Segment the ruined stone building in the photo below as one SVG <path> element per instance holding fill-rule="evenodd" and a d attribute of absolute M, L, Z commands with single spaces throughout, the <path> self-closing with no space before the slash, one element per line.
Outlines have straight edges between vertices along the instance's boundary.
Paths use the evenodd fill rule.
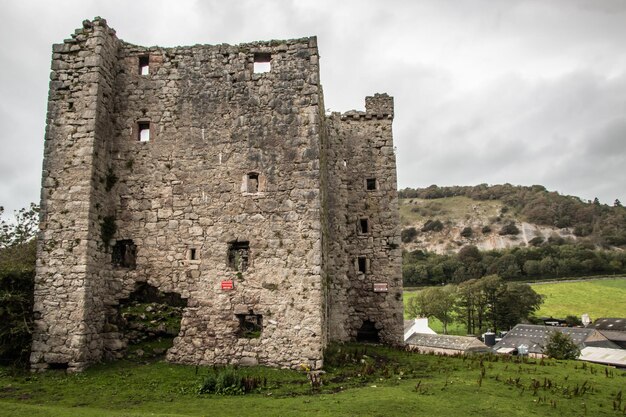
<path fill-rule="evenodd" d="M 402 290 L 395 155 L 392 138 L 393 98 L 383 93 L 365 99 L 365 111 L 325 114 L 319 74 L 319 56 L 315 37 L 234 45 L 201 45 L 168 48 L 135 46 L 119 39 L 103 18 L 84 22 L 71 38 L 53 47 L 42 184 L 41 217 L 35 297 L 35 328 L 31 359 L 34 370 L 59 367 L 75 370 L 124 350 L 125 336 L 115 324 L 119 303 L 144 282 L 165 293 L 177 293 L 186 301 L 179 333 L 166 355 L 169 361 L 191 364 L 260 364 L 283 367 L 322 366 L 324 348 L 329 341 L 376 340 L 389 344 L 402 343 Z M 249 325 L 260 331 L 244 334 Z"/>

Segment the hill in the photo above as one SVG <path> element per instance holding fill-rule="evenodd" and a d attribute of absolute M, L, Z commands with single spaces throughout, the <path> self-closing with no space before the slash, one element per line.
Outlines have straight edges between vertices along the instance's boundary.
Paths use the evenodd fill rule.
<path fill-rule="evenodd" d="M 626 210 L 617 199 L 613 206 L 603 205 L 597 201 L 585 202 L 578 198 L 548 191 L 542 186 L 522 187 L 508 184 L 489 186 L 484 184 L 473 187 L 431 187 L 420 189 L 404 189 L 399 192 L 402 232 L 404 284 L 408 286 L 455 283 L 495 273 L 508 280 L 531 280 L 560 277 L 626 274 Z"/>
<path fill-rule="evenodd" d="M 482 184 L 477 186 L 430 187 L 413 189 L 407 188 L 399 192 L 404 248 L 408 250 L 420 249 L 438 253 L 456 252 L 461 247 L 468 244 L 474 245 L 483 250 L 503 249 L 519 246 L 535 246 L 552 241 L 587 242 L 599 248 L 626 248 L 626 210 L 617 199 L 612 206 L 600 204 L 597 199 L 593 202 L 585 202 L 579 198 L 548 191 L 542 186 L 536 185 L 528 187 L 507 184 L 490 186 Z"/>

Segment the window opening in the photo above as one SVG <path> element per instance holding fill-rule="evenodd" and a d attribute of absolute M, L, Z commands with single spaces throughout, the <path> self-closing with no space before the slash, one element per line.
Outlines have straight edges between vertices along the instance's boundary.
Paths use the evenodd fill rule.
<path fill-rule="evenodd" d="M 48 363 L 48 369 L 51 370 L 66 370 L 69 368 L 69 364 L 66 362 L 51 362 L 53 363 Z"/>
<path fill-rule="evenodd" d="M 254 53 L 254 73 L 263 73 L 270 72 L 271 68 L 271 53 Z"/>
<path fill-rule="evenodd" d="M 365 320 L 360 328 L 357 332 L 357 342 L 379 343 L 380 341 L 379 331 L 376 327 L 375 323 L 369 320 Z"/>
<path fill-rule="evenodd" d="M 113 266 L 118 267 L 131 269 L 135 269 L 136 265 L 136 245 L 134 245 L 133 241 L 129 239 L 125 240 L 118 240 L 113 247 L 112 252 L 112 262 Z"/>
<path fill-rule="evenodd" d="M 359 219 L 359 230 L 361 234 L 368 234 L 369 232 L 369 220 L 366 218 L 363 218 Z"/>
<path fill-rule="evenodd" d="M 138 122 L 138 140 L 141 142 L 148 142 L 150 139 L 150 122 Z"/>
<path fill-rule="evenodd" d="M 246 271 L 248 266 L 249 260 L 249 241 L 244 241 L 240 242 L 236 241 L 229 243 L 228 252 L 228 261 L 229 267 L 233 270 L 240 272 Z"/>
<path fill-rule="evenodd" d="M 195 248 L 190 248 L 188 251 L 187 255 L 187 259 L 190 260 L 196 260 L 198 259 L 197 255 L 197 249 Z"/>
<path fill-rule="evenodd" d="M 149 55 L 139 56 L 139 71 L 140 75 L 149 75 Z"/>
<path fill-rule="evenodd" d="M 262 315 L 258 314 L 254 314 L 251 310 L 248 314 L 238 314 L 235 316 L 239 319 L 238 337 L 243 338 L 260 338 L 262 329 Z"/>
<path fill-rule="evenodd" d="M 375 178 L 370 178 L 366 179 L 366 189 L 369 191 L 378 189 L 377 188 L 377 182 Z"/>
<path fill-rule="evenodd" d="M 257 193 L 259 190 L 259 174 L 257 173 L 251 173 L 247 174 L 247 192 L 252 193 Z"/>
<path fill-rule="evenodd" d="M 364 274 L 367 273 L 367 258 L 363 256 L 359 257 L 358 258 L 358 270 L 359 272 Z"/>

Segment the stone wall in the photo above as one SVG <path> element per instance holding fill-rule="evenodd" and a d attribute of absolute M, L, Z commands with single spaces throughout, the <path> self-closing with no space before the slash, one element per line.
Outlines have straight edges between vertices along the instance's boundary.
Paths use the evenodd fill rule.
<path fill-rule="evenodd" d="M 331 340 L 345 341 L 368 338 L 367 324 L 376 329 L 380 341 L 391 344 L 401 344 L 403 340 L 402 327 L 403 316 L 400 237 L 395 156 L 392 136 L 393 98 L 385 94 L 377 94 L 372 97 L 366 97 L 366 112 L 351 111 L 343 114 L 333 113 L 328 119 L 327 127 L 329 136 L 328 147 L 331 197 L 329 202 L 331 209 L 330 224 L 331 236 L 330 260 L 333 270 L 329 295 Z"/>
<path fill-rule="evenodd" d="M 117 357 L 126 345 L 116 326 L 117 305 L 144 281 L 164 292 L 177 293 L 187 300 L 179 334 L 167 355 L 169 361 L 193 364 L 262 364 L 285 367 L 320 367 L 327 339 L 352 340 L 365 319 L 375 322 L 383 341 L 395 343 L 402 331 L 399 250 L 394 245 L 399 233 L 391 124 L 393 103 L 387 95 L 376 95 L 368 112 L 324 117 L 316 38 L 225 45 L 164 48 L 144 48 L 120 41 L 102 18 L 85 22 L 72 38 L 54 46 L 43 172 L 42 216 L 35 298 L 36 328 L 31 359 L 34 370 L 55 366 L 77 370 L 106 356 Z M 372 221 L 371 233 L 358 233 L 354 227 L 363 215 Z M 359 255 L 368 257 L 368 272 L 355 275 Z M 365 191 L 366 178 L 378 177 L 376 190 Z M 373 292 L 373 283 L 388 283 L 388 293 Z M 256 67 L 270 65 L 265 73 Z M 342 164 L 350 156 L 348 168 Z"/>

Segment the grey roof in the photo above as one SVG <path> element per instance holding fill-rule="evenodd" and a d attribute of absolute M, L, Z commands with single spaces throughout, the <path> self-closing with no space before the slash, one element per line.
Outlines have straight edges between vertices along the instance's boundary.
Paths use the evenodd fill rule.
<path fill-rule="evenodd" d="M 581 350 L 581 354 L 579 358 L 581 360 L 592 362 L 607 364 L 620 367 L 626 367 L 626 349 L 614 349 L 594 347 L 586 347 Z"/>
<path fill-rule="evenodd" d="M 407 339 L 405 343 L 411 345 L 419 347 L 419 346 L 433 348 L 457 350 L 464 352 L 487 352 L 492 350 L 475 337 L 446 335 L 437 335 L 421 333 L 416 333 Z"/>
<path fill-rule="evenodd" d="M 599 318 L 592 323 L 587 326 L 587 328 L 592 328 L 597 330 L 606 331 L 619 331 L 626 332 L 626 318 Z"/>
<path fill-rule="evenodd" d="M 598 331 L 608 339 L 615 342 L 626 342 L 626 331 L 618 331 L 604 330 L 600 330 Z"/>
<path fill-rule="evenodd" d="M 592 346 L 612 348 L 620 348 L 611 342 L 599 332 L 594 329 L 588 328 L 580 328 L 560 327 L 537 325 L 530 325 L 518 324 L 501 339 L 493 348 L 496 351 L 502 348 L 516 348 L 522 345 L 527 345 L 529 353 L 543 353 L 543 348 L 547 343 L 548 339 L 553 331 L 557 331 L 569 335 L 577 346 L 581 349 L 587 346 Z"/>

